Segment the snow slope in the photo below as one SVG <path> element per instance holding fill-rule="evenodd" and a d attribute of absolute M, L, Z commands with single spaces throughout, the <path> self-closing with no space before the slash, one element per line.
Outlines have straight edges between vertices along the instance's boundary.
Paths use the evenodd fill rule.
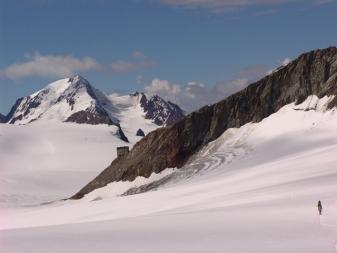
<path fill-rule="evenodd" d="M 135 186 L 134 182 L 115 183 L 94 191 L 78 201 L 64 201 L 42 206 L 1 209 L 1 219 L 0 243 L 4 252 L 91 252 L 95 250 L 101 252 L 249 252 L 256 253 L 285 252 L 336 253 L 337 235 L 337 110 L 325 111 L 326 102 L 332 99 L 326 97 L 320 100 L 312 95 L 302 105 L 289 104 L 259 123 L 250 123 L 238 129 L 229 129 L 219 138 L 205 147 L 181 171 L 172 170 L 149 179 L 137 179 L 146 183 L 161 178 L 170 177 L 167 183 L 155 191 L 121 197 L 119 195 L 129 186 Z M 319 218 L 316 205 L 319 198 L 323 205 L 323 215 Z"/>
<path fill-rule="evenodd" d="M 76 192 L 81 186 L 94 177 L 116 157 L 116 146 L 126 145 L 117 135 L 118 128 L 114 126 L 100 125 L 96 126 L 88 125 L 82 125 L 71 123 L 57 123 L 51 124 L 34 123 L 23 126 L 0 124 L 0 207 L 30 205 L 47 201 L 51 201 L 67 197 L 72 193 Z M 128 145 L 132 146 L 132 142 Z"/>
<path fill-rule="evenodd" d="M 116 115 L 120 121 L 120 125 L 123 130 L 130 140 L 134 142 L 140 140 L 140 137 L 135 136 L 138 129 L 142 129 L 144 131 L 145 135 L 159 127 L 155 124 L 149 119 L 145 119 L 145 113 L 143 109 L 140 104 L 140 100 L 141 98 L 140 94 L 131 95 L 126 95 L 122 96 L 118 94 L 112 94 L 108 97 L 112 104 L 113 104 L 120 109 Z"/>

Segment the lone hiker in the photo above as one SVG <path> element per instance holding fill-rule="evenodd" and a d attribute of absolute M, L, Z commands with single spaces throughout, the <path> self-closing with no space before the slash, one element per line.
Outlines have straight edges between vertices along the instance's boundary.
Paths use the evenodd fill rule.
<path fill-rule="evenodd" d="M 320 216 L 322 213 L 322 205 L 320 200 L 319 200 L 317 205 L 319 213 Z"/>

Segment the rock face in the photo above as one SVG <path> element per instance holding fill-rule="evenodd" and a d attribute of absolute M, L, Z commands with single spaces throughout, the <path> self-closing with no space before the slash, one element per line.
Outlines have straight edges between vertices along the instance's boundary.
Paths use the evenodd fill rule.
<path fill-rule="evenodd" d="M 23 98 L 19 98 L 12 107 L 10 111 L 7 115 L 8 116 L 4 116 L 6 117 L 6 122 L 12 124 L 16 122 L 17 120 L 21 120 L 23 117 L 23 115 L 21 114 L 15 116 L 13 115 L 17 112 L 18 108 L 23 100 L 25 99 Z"/>
<path fill-rule="evenodd" d="M 140 100 L 140 104 L 143 109 L 145 113 L 145 118 L 153 120 L 154 123 L 160 126 L 164 125 L 168 126 L 173 124 L 180 120 L 185 116 L 184 113 L 181 108 L 177 105 L 169 101 L 166 101 L 160 97 L 156 95 L 151 97 L 149 100 L 144 93 L 140 93 L 139 95 L 141 96 Z"/>
<path fill-rule="evenodd" d="M 146 136 L 136 144 L 127 156 L 115 159 L 111 164 L 93 180 L 71 198 L 76 199 L 82 198 L 86 194 L 111 182 L 118 181 L 132 181 L 138 176 L 149 177 L 152 172 L 158 173 L 166 168 L 180 167 L 198 150 L 203 146 L 219 137 L 227 128 L 239 127 L 249 122 L 258 122 L 275 112 L 285 105 L 293 102 L 300 103 L 310 95 L 316 95 L 320 98 L 327 95 L 337 95 L 337 48 L 331 47 L 326 49 L 313 51 L 303 54 L 291 63 L 247 87 L 239 92 L 213 105 L 204 107 L 199 110 L 188 115 L 182 120 L 171 126 L 157 129 Z M 335 97 L 328 107 L 333 107 L 337 105 L 337 96 Z"/>
<path fill-rule="evenodd" d="M 5 116 L 0 113 L 0 123 L 5 123 L 7 121 L 6 116 Z"/>
<path fill-rule="evenodd" d="M 136 135 L 137 136 L 139 136 L 144 137 L 145 135 L 145 134 L 142 129 L 138 129 Z"/>

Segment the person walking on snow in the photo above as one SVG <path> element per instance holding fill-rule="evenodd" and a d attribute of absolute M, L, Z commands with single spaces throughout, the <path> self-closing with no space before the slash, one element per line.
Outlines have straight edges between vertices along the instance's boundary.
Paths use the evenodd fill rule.
<path fill-rule="evenodd" d="M 320 200 L 319 200 L 317 205 L 319 213 L 320 216 L 322 213 L 322 205 Z"/>

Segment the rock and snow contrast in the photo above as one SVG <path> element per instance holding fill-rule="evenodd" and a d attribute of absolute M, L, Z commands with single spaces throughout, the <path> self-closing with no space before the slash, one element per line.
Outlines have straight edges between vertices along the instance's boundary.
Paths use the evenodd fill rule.
<path fill-rule="evenodd" d="M 118 120 L 109 113 L 117 110 L 109 102 L 104 95 L 97 90 L 93 89 L 85 79 L 79 76 L 75 76 L 74 78 L 70 78 L 59 80 L 50 84 L 45 88 L 29 96 L 19 99 L 14 106 L 8 116 L 8 123 L 13 124 L 26 124 L 37 120 L 42 121 L 71 122 L 94 124 L 113 124 L 118 125 Z"/>
<path fill-rule="evenodd" d="M 6 192 L 0 195 L 0 206 L 28 205 L 66 198 L 99 173 L 101 168 L 108 165 L 116 156 L 116 147 L 126 145 L 131 147 L 148 133 L 162 126 L 173 124 L 173 118 L 178 120 L 184 117 L 181 109 L 175 105 L 173 110 L 170 103 L 160 99 L 160 103 L 151 110 L 156 117 L 151 117 L 147 115 L 148 108 L 144 107 L 143 103 L 149 103 L 158 96 L 149 98 L 143 93 L 137 93 L 123 96 L 115 94 L 108 96 L 91 86 L 87 80 L 80 76 L 75 76 L 53 82 L 41 90 L 29 96 L 18 99 L 8 115 L 1 118 L 6 124 L 0 124 L 0 156 L 1 168 L 7 168 L 0 172 L 1 181 L 0 188 L 5 187 Z M 162 122 L 158 122 L 157 115 L 161 115 Z M 51 191 L 45 191 L 46 187 Z"/>
<path fill-rule="evenodd" d="M 292 62 L 275 72 L 250 85 L 244 89 L 213 105 L 206 106 L 197 111 L 193 112 L 169 128 L 161 128 L 147 135 L 135 145 L 129 154 L 123 159 L 116 159 L 93 180 L 86 185 L 71 198 L 78 199 L 96 189 L 104 186 L 112 182 L 125 181 L 132 181 L 138 176 L 149 177 L 153 172 L 157 173 L 168 168 L 182 168 L 195 153 L 210 142 L 215 140 L 229 128 L 240 127 L 250 122 L 259 122 L 277 111 L 284 106 L 291 103 L 300 104 L 311 95 L 315 95 L 319 98 L 328 97 L 337 95 L 337 48 L 329 48 L 322 50 L 312 51 L 302 55 Z M 335 97 L 327 105 L 327 110 L 337 106 L 337 98 Z"/>
<path fill-rule="evenodd" d="M 112 139 L 123 142 L 113 134 L 108 132 L 109 126 L 105 125 L 96 126 L 73 124 L 58 124 L 43 134 L 35 123 L 23 127 L 6 124 L 0 125 L 0 160 L 4 165 L 0 173 L 2 194 L 1 199 L 0 243 L 2 252 L 91 252 L 95 250 L 102 252 L 202 252 L 256 253 L 283 252 L 336 252 L 337 242 L 337 108 L 337 48 L 328 48 L 307 53 L 275 72 L 237 93 L 214 105 L 203 108 L 169 127 L 156 129 L 134 145 L 129 154 L 114 160 L 106 169 L 70 199 L 39 205 L 36 199 L 21 199 L 24 191 L 32 196 L 39 196 L 39 200 L 49 201 L 71 196 L 83 182 L 93 177 L 112 160 Z M 129 107 L 140 95 L 136 94 L 133 98 L 109 97 L 114 105 Z M 64 178 L 44 183 L 43 174 L 47 178 L 63 173 Z M 31 173 L 35 173 L 35 180 L 23 180 L 25 184 L 17 183 Z M 317 201 L 322 200 L 323 212 L 319 217 L 317 209 Z M 123 130 L 123 114 L 119 114 L 120 126 Z M 133 129 L 125 127 L 126 131 L 137 131 L 139 126 Z M 57 127 L 70 128 L 61 132 Z M 137 121 L 137 113 L 131 120 Z"/>
<path fill-rule="evenodd" d="M 192 161 L 180 170 L 168 169 L 159 174 L 153 174 L 148 178 L 137 177 L 133 182 L 117 182 L 96 190 L 79 200 L 57 202 L 48 205 L 1 209 L 1 238 L 2 252 L 90 252 L 97 248 L 102 252 L 131 252 L 254 252 L 258 253 L 281 252 L 334 252 L 337 229 L 337 171 L 336 167 L 337 161 L 337 110 L 322 110 L 331 97 L 319 100 L 320 109 L 312 110 L 297 110 L 310 108 L 308 100 L 300 106 L 289 104 L 259 123 L 249 123 L 239 128 L 228 129 L 217 139 L 210 143 L 197 153 Z M 40 195 L 41 191 L 55 198 L 53 187 L 63 188 L 64 192 L 74 191 L 85 179 L 78 179 L 80 175 L 90 177 L 95 173 L 83 174 L 85 167 L 58 182 L 43 182 L 38 176 L 29 188 L 40 187 L 34 194 Z M 65 157 L 73 169 L 79 168 L 80 153 L 104 151 L 96 160 L 108 162 L 110 154 L 104 148 L 102 140 L 92 136 L 86 140 L 88 144 L 96 142 L 96 146 L 86 152 L 84 148 L 75 153 L 76 157 L 58 156 Z M 156 182 L 166 178 L 166 184 L 154 191 L 120 197 L 128 189 Z M 44 165 L 44 172 L 36 171 L 38 175 L 50 173 L 53 175 L 60 172 Z M 323 215 L 319 217 L 316 206 L 319 198 L 323 204 Z M 16 185 L 17 191 L 23 190 L 22 185 Z M 15 183 L 8 178 L 8 185 Z M 2 181 L 6 178 L 2 173 Z"/>
<path fill-rule="evenodd" d="M 77 76 L 56 81 L 50 84 L 43 89 L 29 96 L 18 99 L 7 116 L 1 117 L 2 122 L 6 122 L 10 124 L 23 125 L 28 124 L 33 122 L 44 123 L 72 122 L 80 124 L 87 124 L 96 125 L 100 124 L 113 125 L 119 127 L 119 134 L 122 140 L 126 141 L 134 136 L 139 128 L 147 133 L 155 129 L 159 126 L 168 126 L 183 118 L 185 113 L 176 105 L 170 102 L 165 101 L 158 96 L 154 96 L 149 98 L 143 93 L 137 93 L 123 96 L 117 95 L 108 96 L 97 89 L 91 86 L 89 82 L 78 74 Z M 124 130 L 130 128 L 134 131 L 125 136 Z"/>

